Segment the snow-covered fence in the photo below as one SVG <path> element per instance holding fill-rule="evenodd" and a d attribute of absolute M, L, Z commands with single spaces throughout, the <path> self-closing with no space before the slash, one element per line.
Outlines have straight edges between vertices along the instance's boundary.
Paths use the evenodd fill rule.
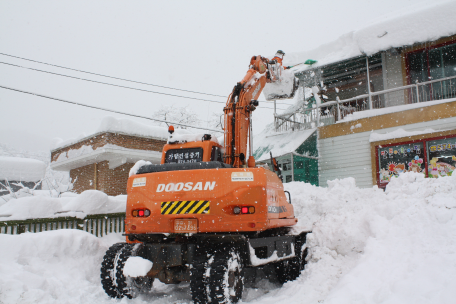
<path fill-rule="evenodd" d="M 84 218 L 70 217 L 44 218 L 23 220 L 1 221 L 0 224 L 0 234 L 7 234 L 15 235 L 27 232 L 35 233 L 38 232 L 63 229 L 79 229 L 90 233 L 98 237 L 104 236 L 110 233 L 119 233 L 125 231 L 124 221 L 125 219 L 125 213 L 112 213 L 108 214 L 96 214 L 88 215 Z"/>
<path fill-rule="evenodd" d="M 456 76 L 452 76 L 435 80 L 428 81 L 370 93 L 361 95 L 348 99 L 331 101 L 322 103 L 317 102 L 312 108 L 302 109 L 295 113 L 288 113 L 281 115 L 275 115 L 275 121 L 276 131 L 301 130 L 314 128 L 317 126 L 333 124 L 341 120 L 346 116 L 353 113 L 373 109 L 377 109 L 407 104 L 454 98 L 456 97 Z"/>

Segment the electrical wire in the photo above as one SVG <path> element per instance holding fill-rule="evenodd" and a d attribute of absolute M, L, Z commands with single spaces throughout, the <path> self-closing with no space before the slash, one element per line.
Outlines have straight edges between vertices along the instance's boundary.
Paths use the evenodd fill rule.
<path fill-rule="evenodd" d="M 109 112 L 119 114 L 155 121 L 182 126 L 211 131 L 218 132 L 224 132 L 221 130 L 215 129 L 196 126 L 174 122 L 153 118 L 143 116 L 109 109 L 100 107 L 93 106 L 89 105 L 57 98 L 40 94 L 22 90 L 4 86 L 0 85 L 0 89 L 1 88 L 14 91 L 32 95 L 40 97 L 54 100 L 90 108 Z"/>
<path fill-rule="evenodd" d="M 152 84 L 138 81 L 130 80 L 122 78 L 105 75 L 81 70 L 57 65 L 43 62 L 12 55 L 3 53 L 0 53 L 0 55 L 2 55 L 10 57 L 28 61 L 42 64 L 60 68 L 79 72 L 94 75 L 113 79 L 125 81 L 135 83 L 152 86 L 168 89 L 199 94 L 213 96 L 226 98 L 226 96 L 219 95 L 199 92 L 181 89 L 170 87 Z"/>
<path fill-rule="evenodd" d="M 147 90 L 119 85 L 104 82 L 93 80 L 62 74 L 43 70 L 27 67 L 22 66 L 15 64 L 3 62 L 0 62 L 0 64 L 2 64 L 11 66 L 30 70 L 54 75 L 59 76 L 75 79 L 85 81 L 112 86 L 117 87 L 134 90 L 151 93 L 165 95 L 169 96 L 189 99 L 216 103 L 220 103 L 225 104 L 225 102 L 219 101 L 210 100 L 198 98 L 184 96 L 166 93 Z M 272 109 L 274 108 L 266 107 L 261 107 L 264 108 Z M 276 108 L 276 109 L 281 110 L 286 110 L 281 108 Z"/>
<path fill-rule="evenodd" d="M 213 96 L 226 98 L 226 96 L 219 95 L 199 92 L 181 89 L 169 87 L 158 85 L 142 82 L 127 79 L 111 76 L 95 73 L 67 67 L 62 66 L 43 62 L 26 58 L 21 57 L 3 53 L 0 53 L 0 55 L 2 55 L 14 58 L 23 60 L 37 63 L 51 66 L 64 69 L 75 71 L 88 74 L 104 77 L 119 80 L 135 83 L 153 86 L 162 88 L 187 92 L 198 94 Z M 274 102 L 272 101 L 266 101 L 264 102 L 270 103 Z M 287 104 L 285 103 L 277 103 L 280 104 Z"/>

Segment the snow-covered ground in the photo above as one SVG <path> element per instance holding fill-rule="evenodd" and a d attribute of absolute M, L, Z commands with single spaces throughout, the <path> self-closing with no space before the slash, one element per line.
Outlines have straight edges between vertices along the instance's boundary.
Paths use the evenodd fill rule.
<path fill-rule="evenodd" d="M 456 298 L 456 176 L 425 180 L 421 174 L 405 173 L 390 183 L 385 192 L 375 187 L 370 189 L 359 189 L 352 178 L 328 182 L 329 188 L 322 188 L 299 182 L 285 184 L 285 188 L 291 192 L 293 205 L 300 224 L 304 226 L 311 225 L 313 232 L 308 238 L 311 256 L 306 268 L 298 279 L 281 286 L 259 275 L 255 278 L 248 277 L 249 282 L 244 293 L 243 303 L 454 303 Z M 85 232 L 73 230 L 62 230 L 34 234 L 28 233 L 17 236 L 0 235 L 0 303 L 191 303 L 189 284 L 167 285 L 155 281 L 153 293 L 134 299 L 111 300 L 102 289 L 99 277 L 99 267 L 105 251 L 109 245 L 123 240 L 120 235 L 112 234 L 103 238 L 97 238 Z"/>

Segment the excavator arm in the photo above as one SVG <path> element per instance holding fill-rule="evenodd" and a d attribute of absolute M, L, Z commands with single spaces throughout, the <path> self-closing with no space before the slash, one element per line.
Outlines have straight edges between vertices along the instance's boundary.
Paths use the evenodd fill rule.
<path fill-rule="evenodd" d="M 260 56 L 253 56 L 250 61 L 249 69 L 242 81 L 237 83 L 229 97 L 224 112 L 224 143 L 225 149 L 224 162 L 237 168 L 244 167 L 255 167 L 255 161 L 252 154 L 252 127 L 251 115 L 258 105 L 257 100 L 267 83 L 276 83 L 280 81 L 280 73 L 283 68 L 277 61 L 271 62 L 273 66 L 269 67 L 270 63 L 268 59 Z M 247 159 L 247 147 L 249 146 L 250 155 Z M 293 97 L 295 88 L 289 98 Z"/>

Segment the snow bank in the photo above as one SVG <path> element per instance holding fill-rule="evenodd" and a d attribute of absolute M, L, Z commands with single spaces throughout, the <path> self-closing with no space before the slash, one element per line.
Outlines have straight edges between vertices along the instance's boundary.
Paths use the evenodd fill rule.
<path fill-rule="evenodd" d="M 18 181 L 31 182 L 35 182 L 39 181 L 44 178 L 46 171 L 46 164 L 40 160 L 25 158 L 0 156 L 0 180 Z"/>
<path fill-rule="evenodd" d="M 101 133 L 104 132 L 121 133 L 135 136 L 159 138 L 165 140 L 169 137 L 168 128 L 164 127 L 156 126 L 149 125 L 126 119 L 119 119 L 109 116 L 104 117 L 98 129 L 91 133 L 87 134 L 82 134 L 76 138 L 71 139 L 67 140 L 61 140 L 57 141 L 54 148 L 58 148 L 66 146 L 74 143 L 93 134 Z M 191 134 L 191 132 L 187 130 L 183 129 L 175 129 L 175 134 Z"/>
<path fill-rule="evenodd" d="M 65 195 L 59 198 L 53 198 L 45 195 L 45 190 L 41 195 L 12 199 L 0 206 L 0 220 L 21 220 L 37 218 L 52 218 L 64 216 L 75 216 L 82 218 L 89 214 L 97 214 L 125 212 L 126 208 L 126 195 L 114 197 L 110 197 L 101 191 L 93 190 L 88 190 L 79 195 L 75 194 Z"/>
<path fill-rule="evenodd" d="M 389 182 L 385 192 L 375 187 L 368 189 L 358 189 L 353 178 L 330 181 L 327 189 L 300 182 L 285 183 L 285 189 L 291 192 L 293 206 L 300 225 L 296 230 L 311 228 L 313 232 L 307 237 L 310 254 L 306 268 L 296 281 L 286 283 L 281 287 L 262 278 L 248 278 L 255 281 L 245 288 L 244 303 L 286 304 L 293 303 L 432 303 L 447 304 L 454 303 L 456 293 L 456 176 L 433 179 L 425 179 L 421 174 L 405 173 Z M 85 232 L 70 230 L 35 233 L 28 233 L 17 236 L 0 235 L 0 302 L 7 304 L 14 303 L 110 303 L 114 302 L 102 291 L 99 275 L 99 267 L 107 246 L 104 242 Z M 188 284 L 165 285 L 155 281 L 152 293 L 133 300 L 122 299 L 121 303 L 192 303 Z M 115 236 L 110 236 L 109 242 L 116 242 Z M 138 269 L 145 271 L 146 267 L 139 266 Z"/>
<path fill-rule="evenodd" d="M 412 303 L 453 303 L 456 295 L 456 206 L 456 176 L 434 179 L 425 179 L 421 174 L 406 173 L 391 181 L 385 192 L 375 187 L 371 189 L 358 189 L 353 178 L 328 182 L 329 188 L 321 188 L 298 182 L 285 184 L 285 188 L 291 192 L 293 201 L 301 225 L 312 225 L 313 232 L 308 238 L 308 244 L 311 249 L 311 258 L 306 269 L 297 281 L 288 283 L 279 291 L 272 296 L 265 296 L 255 303 L 276 303 L 283 299 L 283 295 L 295 295 L 288 298 L 288 302 L 311 303 Z"/>
<path fill-rule="evenodd" d="M 416 43 L 436 40 L 442 37 L 450 36 L 456 34 L 456 20 L 454 16 L 456 13 L 456 2 L 449 1 L 445 3 L 420 5 L 415 5 L 415 8 L 409 8 L 394 15 L 382 16 L 382 19 L 362 29 L 353 31 L 342 36 L 332 42 L 323 45 L 313 50 L 296 53 L 287 53 L 284 59 L 284 65 L 294 65 L 305 61 L 308 59 L 314 59 L 318 61 L 313 67 L 320 66 L 362 55 L 371 55 L 380 51 L 389 49 L 393 47 L 400 47 Z M 303 70 L 309 68 L 304 65 L 300 65 L 295 71 Z"/>
<path fill-rule="evenodd" d="M 109 245 L 109 241 L 118 242 L 121 238 L 100 239 L 88 233 L 77 230 L 58 230 L 39 233 L 26 233 L 18 236 L 0 235 L 0 298 L 0 302 L 5 304 L 18 303 L 109 303 L 100 284 L 100 267 L 103 256 Z"/>

